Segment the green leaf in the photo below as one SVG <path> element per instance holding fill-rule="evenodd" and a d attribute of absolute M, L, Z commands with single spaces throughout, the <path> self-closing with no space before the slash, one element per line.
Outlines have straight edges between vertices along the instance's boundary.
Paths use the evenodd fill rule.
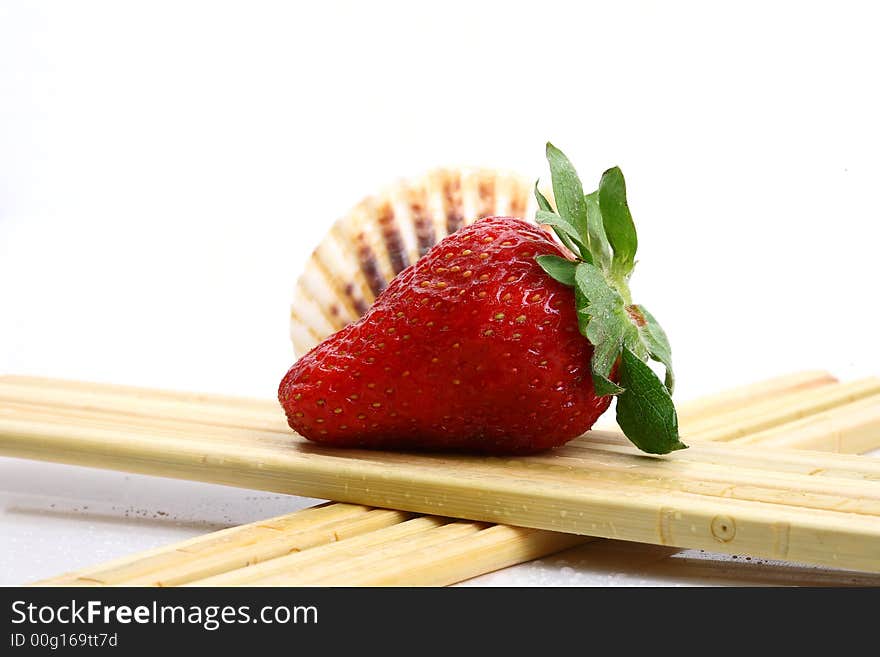
<path fill-rule="evenodd" d="M 604 230 L 602 215 L 600 209 L 598 199 L 598 190 L 585 197 L 585 202 L 587 206 L 587 230 L 589 238 L 589 249 L 593 257 L 593 263 L 604 269 L 609 269 L 611 262 L 611 248 Z"/>
<path fill-rule="evenodd" d="M 638 326 L 634 322 L 627 311 L 627 322 L 624 329 L 623 344 L 633 352 L 638 357 L 643 361 L 649 359 L 649 350 L 643 342 Z"/>
<path fill-rule="evenodd" d="M 613 392 L 598 392 L 602 390 L 608 390 L 613 384 L 610 380 L 610 374 L 619 356 L 627 327 L 630 323 L 627 316 L 623 299 L 606 278 L 602 271 L 593 265 L 586 263 L 579 263 L 575 272 L 576 300 L 580 331 L 593 346 L 593 355 L 590 362 L 597 394 L 617 394 L 620 390 Z"/>
<path fill-rule="evenodd" d="M 674 405 L 667 389 L 650 368 L 628 349 L 623 347 L 619 371 L 620 383 L 625 389 L 617 398 L 617 422 L 627 438 L 643 451 L 654 454 L 664 454 L 687 447 L 679 439 L 677 414 Z"/>
<path fill-rule="evenodd" d="M 613 268 L 617 276 L 625 277 L 632 271 L 637 247 L 637 237 L 633 220 L 627 203 L 625 182 L 622 172 L 617 166 L 604 172 L 600 183 L 598 200 L 604 227 L 609 242 L 613 250 Z"/>
<path fill-rule="evenodd" d="M 593 344 L 593 355 L 591 361 L 591 371 L 595 394 L 599 396 L 616 395 L 624 390 L 609 378 L 612 369 L 619 356 L 620 348 L 618 341 L 612 338 Z M 591 317 L 588 310 L 589 302 L 584 295 L 579 286 L 575 285 L 575 297 L 579 329 L 580 333 L 585 337 L 590 333 L 596 335 L 596 329 L 589 330 Z"/>
<path fill-rule="evenodd" d="M 594 391 L 597 396 L 615 396 L 623 393 L 625 389 L 600 374 L 593 372 L 592 377 Z"/>
<path fill-rule="evenodd" d="M 590 317 L 586 310 L 589 302 L 580 290 L 576 280 L 574 288 L 575 296 L 575 300 L 576 314 L 578 322 L 579 331 L 585 338 Z"/>
<path fill-rule="evenodd" d="M 635 307 L 645 320 L 645 324 L 638 329 L 642 343 L 646 346 L 649 356 L 654 360 L 662 364 L 665 368 L 665 384 L 670 394 L 674 391 L 674 376 L 672 364 L 671 347 L 667 335 L 655 318 L 643 305 L 636 305 Z"/>
<path fill-rule="evenodd" d="M 566 247 L 575 255 L 587 256 L 584 258 L 591 261 L 591 256 L 582 241 L 582 237 L 575 226 L 565 217 L 555 213 L 539 209 L 536 213 L 536 221 L 537 223 L 551 226 L 556 234 Z"/>
<path fill-rule="evenodd" d="M 562 257 L 551 255 L 538 255 L 536 260 L 543 270 L 553 278 L 564 285 L 570 286 L 574 286 L 575 280 L 575 272 L 577 263 Z"/>
<path fill-rule="evenodd" d="M 538 187 L 539 182 L 540 181 L 536 180 L 534 188 L 534 192 L 538 205 L 539 209 L 544 211 L 551 212 L 555 212 L 554 208 L 551 205 L 548 200 L 540 191 Z"/>
<path fill-rule="evenodd" d="M 591 317 L 591 321 L 589 321 L 586 336 L 594 347 L 591 363 L 594 376 L 599 376 L 609 380 L 614 366 L 618 360 L 623 344 L 624 324 L 616 320 L 604 321 Z"/>
<path fill-rule="evenodd" d="M 575 262 L 556 256 L 538 256 L 538 264 L 555 280 L 573 286 L 579 332 L 593 345 L 590 367 L 596 395 L 617 395 L 618 421 L 625 434 L 643 451 L 660 454 L 684 447 L 678 437 L 677 416 L 671 397 L 674 381 L 668 337 L 654 317 L 644 307 L 632 304 L 628 280 L 634 266 L 638 243 L 633 220 L 627 203 L 625 179 L 619 168 L 608 169 L 603 175 L 598 190 L 586 196 L 573 165 L 561 151 L 548 142 L 547 157 L 550 165 L 556 211 L 535 183 L 535 194 L 539 208 L 535 219 L 552 227 L 562 243 L 582 260 Z M 654 359 L 665 367 L 665 383 L 661 381 L 645 361 Z"/>
<path fill-rule="evenodd" d="M 558 213 L 567 219 L 575 228 L 578 235 L 587 236 L 587 209 L 581 182 L 574 167 L 565 155 L 548 141 L 546 148 L 546 154 L 550 167 L 553 191 Z M 585 245 L 584 237 L 580 242 Z"/>

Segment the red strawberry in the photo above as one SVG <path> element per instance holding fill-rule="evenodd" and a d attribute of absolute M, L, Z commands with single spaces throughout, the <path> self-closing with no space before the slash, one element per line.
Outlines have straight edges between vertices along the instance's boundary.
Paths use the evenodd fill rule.
<path fill-rule="evenodd" d="M 607 408 L 612 395 L 618 395 L 618 423 L 639 448 L 660 454 L 680 447 L 674 408 L 669 397 L 671 374 L 667 337 L 644 307 L 631 304 L 627 283 L 635 252 L 635 235 L 619 170 L 607 171 L 597 192 L 585 197 L 573 168 L 562 153 L 547 144 L 559 214 L 539 193 L 539 221 L 550 224 L 572 252 L 564 251 L 542 228 L 508 216 L 484 219 L 445 238 L 416 263 L 400 273 L 361 319 L 330 337 L 296 362 L 281 382 L 278 394 L 292 428 L 307 439 L 338 446 L 373 448 L 444 449 L 520 454 L 556 447 L 586 432 Z M 666 387 L 642 361 L 650 356 L 668 365 Z M 619 370 L 621 387 L 613 382 Z"/>
<path fill-rule="evenodd" d="M 292 428 L 310 440 L 345 446 L 420 449 L 460 449 L 497 453 L 525 453 L 561 445 L 589 429 L 612 399 L 595 395 L 589 365 L 593 347 L 578 333 L 573 289 L 550 278 L 534 258 L 538 255 L 565 255 L 548 234 L 536 226 L 515 218 L 488 218 L 443 239 L 420 260 L 397 276 L 362 319 L 337 333 L 300 359 L 287 373 L 278 392 Z"/>

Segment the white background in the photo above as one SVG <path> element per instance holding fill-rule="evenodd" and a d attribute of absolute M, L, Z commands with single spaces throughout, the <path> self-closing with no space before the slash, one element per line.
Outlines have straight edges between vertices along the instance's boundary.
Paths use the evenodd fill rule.
<path fill-rule="evenodd" d="M 682 398 L 796 369 L 827 368 L 846 379 L 880 372 L 876 257 L 880 228 L 880 150 L 877 15 L 868 3 L 535 3 L 446 1 L 432 3 L 0 2 L 0 371 L 271 397 L 292 356 L 287 325 L 289 295 L 304 259 L 336 216 L 393 179 L 447 164 L 494 165 L 536 177 L 544 174 L 543 145 L 549 139 L 566 150 L 587 182 L 615 163 L 624 168 L 641 242 L 633 296 L 651 307 L 671 336 Z M 217 526 L 283 512 L 302 501 L 219 488 L 0 459 L 0 583 L 16 583 Z M 584 573 L 567 567 L 552 571 L 549 581 L 583 581 Z M 531 571 L 521 568 L 499 581 L 519 582 Z"/>

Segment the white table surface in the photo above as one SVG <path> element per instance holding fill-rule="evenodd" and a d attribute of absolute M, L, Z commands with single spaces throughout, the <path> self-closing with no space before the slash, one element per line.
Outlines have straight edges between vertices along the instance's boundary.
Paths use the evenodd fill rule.
<path fill-rule="evenodd" d="M 394 179 L 440 165 L 475 163 L 544 176 L 543 143 L 548 138 L 567 151 L 587 181 L 614 163 L 623 167 L 641 240 L 633 295 L 651 307 L 672 336 L 681 399 L 797 369 L 825 368 L 844 378 L 880 373 L 877 251 L 880 240 L 880 98 L 876 80 L 878 9 L 863 3 L 805 6 L 801 3 L 540 3 L 203 3 L 29 2 L 14 0 L 0 4 L 0 371 L 149 386 L 270 397 L 292 359 L 286 319 L 293 280 L 331 221 L 364 196 Z M 304 499 L 72 467 L 0 459 L 0 584 L 20 583 L 217 528 L 303 507 Z M 674 584 L 776 581 L 778 569 L 743 559 L 707 563 L 700 552 L 668 559 L 663 549 L 602 543 L 477 579 L 480 584 Z"/>

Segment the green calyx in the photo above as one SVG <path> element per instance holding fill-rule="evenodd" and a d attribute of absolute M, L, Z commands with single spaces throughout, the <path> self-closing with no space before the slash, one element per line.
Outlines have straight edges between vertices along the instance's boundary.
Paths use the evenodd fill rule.
<path fill-rule="evenodd" d="M 625 181 L 621 170 L 615 167 L 604 172 L 596 191 L 586 195 L 575 168 L 560 150 L 548 142 L 546 152 L 550 167 L 555 209 L 534 185 L 538 206 L 536 221 L 551 227 L 559 239 L 574 254 L 575 260 L 549 255 L 537 256 L 538 264 L 554 279 L 573 288 L 580 332 L 594 347 L 591 364 L 594 389 L 599 396 L 612 395 L 617 397 L 617 421 L 626 436 L 641 450 L 649 453 L 662 454 L 687 447 L 679 440 L 677 416 L 671 397 L 674 381 L 669 340 L 656 319 L 642 306 L 633 303 L 629 287 L 638 244 L 634 223 L 627 203 Z M 665 366 L 665 378 L 662 382 L 646 363 L 649 358 Z M 617 382 L 611 381 L 616 368 Z"/>

